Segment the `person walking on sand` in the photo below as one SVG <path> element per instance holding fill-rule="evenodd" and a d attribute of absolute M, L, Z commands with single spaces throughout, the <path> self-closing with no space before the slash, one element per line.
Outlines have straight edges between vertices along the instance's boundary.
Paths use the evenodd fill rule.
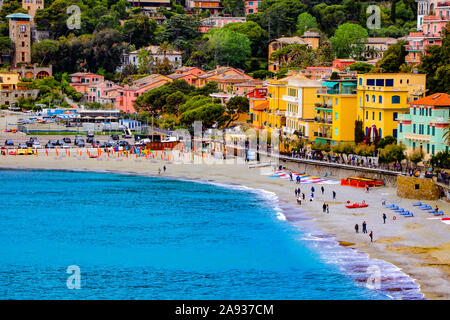
<path fill-rule="evenodd" d="M 336 198 L 336 192 L 334 191 L 332 192 L 333 198 L 334 201 Z"/>
<path fill-rule="evenodd" d="M 323 203 L 323 213 L 327 212 L 326 211 L 326 205 L 327 204 Z"/>
<path fill-rule="evenodd" d="M 359 233 L 359 225 L 357 224 L 355 224 L 355 228 L 354 226 L 356 233 Z"/>
<path fill-rule="evenodd" d="M 385 213 L 383 213 L 383 220 L 385 225 L 386 219 L 387 218 Z"/>
<path fill-rule="evenodd" d="M 165 174 L 166 171 L 166 166 L 163 166 L 163 170 Z"/>
<path fill-rule="evenodd" d="M 365 221 L 364 221 L 362 225 L 363 229 L 363 233 L 367 233 L 367 225 Z"/>
<path fill-rule="evenodd" d="M 292 172 L 289 172 L 290 180 L 291 181 L 293 181 L 293 176 Z"/>
<path fill-rule="evenodd" d="M 295 189 L 295 195 L 297 198 L 298 194 L 298 189 Z"/>
<path fill-rule="evenodd" d="M 315 192 L 315 188 L 313 187 L 311 187 L 311 192 L 314 193 Z"/>
<path fill-rule="evenodd" d="M 373 241 L 373 231 L 371 231 L 369 235 L 369 236 L 371 240 L 372 243 Z"/>
<path fill-rule="evenodd" d="M 161 168 L 158 168 L 158 175 L 162 174 L 161 173 Z"/>
<path fill-rule="evenodd" d="M 324 193 L 324 187 L 322 185 L 321 188 L 322 196 Z"/>
<path fill-rule="evenodd" d="M 299 184 L 300 184 L 300 176 L 297 176 L 296 179 L 296 183 Z"/>
<path fill-rule="evenodd" d="M 329 215 L 329 204 L 326 204 L 326 211 Z"/>
<path fill-rule="evenodd" d="M 299 197 L 301 194 L 301 189 L 299 188 L 297 188 L 297 193 Z"/>
<path fill-rule="evenodd" d="M 302 193 L 302 199 L 305 200 L 305 195 L 306 194 Z"/>

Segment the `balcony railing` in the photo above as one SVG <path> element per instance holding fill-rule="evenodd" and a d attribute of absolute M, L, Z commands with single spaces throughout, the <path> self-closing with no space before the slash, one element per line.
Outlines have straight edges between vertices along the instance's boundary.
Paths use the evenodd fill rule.
<path fill-rule="evenodd" d="M 333 89 L 321 88 L 317 90 L 317 94 L 326 95 L 352 95 L 357 93 L 356 89 L 343 89 L 341 90 L 337 89 Z"/>
<path fill-rule="evenodd" d="M 424 50 L 424 46 L 416 46 L 406 45 L 405 47 L 406 51 L 419 51 L 417 52 L 421 51 L 420 52 Z"/>

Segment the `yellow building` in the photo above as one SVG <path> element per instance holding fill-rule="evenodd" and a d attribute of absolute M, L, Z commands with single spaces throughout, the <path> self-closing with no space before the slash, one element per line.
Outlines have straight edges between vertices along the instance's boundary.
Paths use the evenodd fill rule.
<path fill-rule="evenodd" d="M 269 103 L 267 109 L 265 117 L 266 117 L 264 124 L 265 128 L 267 128 L 270 133 L 274 130 L 278 130 L 281 134 L 282 127 L 285 126 L 286 122 L 285 114 L 286 110 L 286 102 L 283 98 L 287 91 L 287 82 L 289 77 L 278 80 L 270 80 L 267 87 L 268 91 L 268 99 Z"/>
<path fill-rule="evenodd" d="M 18 86 L 20 78 L 19 73 L 15 72 L 0 72 L 0 85 L 1 90 L 14 90 L 18 89 Z"/>
<path fill-rule="evenodd" d="M 392 136 L 397 137 L 398 115 L 409 112 L 409 103 L 424 96 L 426 89 L 426 74 L 396 73 L 368 73 L 366 74 L 358 75 L 358 84 L 357 88 L 358 94 L 358 114 L 357 119 L 363 122 L 363 132 L 373 140 L 377 135 L 381 138 L 387 136 Z"/>
<path fill-rule="evenodd" d="M 320 98 L 320 102 L 316 105 L 315 109 L 317 113 L 315 120 L 318 128 L 314 134 L 316 143 L 326 143 L 335 144 L 339 142 L 353 142 L 355 139 L 354 131 L 357 114 L 357 105 L 356 80 L 329 80 L 322 83 L 322 87 L 316 91 Z"/>
<path fill-rule="evenodd" d="M 285 114 L 286 118 L 286 124 L 283 128 L 285 138 L 292 138 L 296 132 L 303 137 L 311 139 L 318 126 L 314 119 L 316 115 L 315 104 L 320 102 L 320 99 L 318 98 L 317 91 L 321 86 L 322 81 L 310 80 L 301 75 L 288 77 L 287 84 L 287 94 L 281 97 L 286 103 L 286 110 Z"/>

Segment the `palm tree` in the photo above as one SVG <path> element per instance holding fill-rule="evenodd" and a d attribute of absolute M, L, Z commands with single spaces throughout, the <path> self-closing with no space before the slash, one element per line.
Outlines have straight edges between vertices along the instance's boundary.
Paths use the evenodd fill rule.
<path fill-rule="evenodd" d="M 174 46 L 167 41 L 163 41 L 165 42 L 161 43 L 157 51 L 158 54 L 163 54 L 164 59 L 165 58 L 167 53 L 171 53 L 176 50 L 175 49 Z"/>

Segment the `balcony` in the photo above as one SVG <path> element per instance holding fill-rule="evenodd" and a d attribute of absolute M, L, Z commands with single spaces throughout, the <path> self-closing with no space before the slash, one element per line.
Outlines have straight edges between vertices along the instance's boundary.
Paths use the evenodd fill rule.
<path fill-rule="evenodd" d="M 315 110 L 319 111 L 332 112 L 332 105 L 330 104 L 324 104 L 316 103 L 315 106 Z"/>
<path fill-rule="evenodd" d="M 423 45 L 417 46 L 419 45 L 413 46 L 409 45 L 405 45 L 405 46 L 406 51 L 413 52 L 422 52 L 424 50 L 424 46 Z"/>
<path fill-rule="evenodd" d="M 317 94 L 320 95 L 355 95 L 357 91 L 356 90 L 356 84 L 355 87 L 343 87 L 341 90 L 337 88 L 338 89 L 325 88 L 321 88 L 317 90 Z"/>
<path fill-rule="evenodd" d="M 316 123 L 320 123 L 326 125 L 332 125 L 332 121 L 331 117 L 324 118 L 322 117 L 315 117 L 314 119 Z"/>
<path fill-rule="evenodd" d="M 332 136 L 330 132 L 314 132 L 314 137 L 320 138 L 328 140 L 331 140 L 332 138 Z"/>
<path fill-rule="evenodd" d="M 291 96 L 287 95 L 283 95 L 282 98 L 285 101 L 289 102 L 298 103 L 300 102 L 300 98 L 298 97 Z"/>

